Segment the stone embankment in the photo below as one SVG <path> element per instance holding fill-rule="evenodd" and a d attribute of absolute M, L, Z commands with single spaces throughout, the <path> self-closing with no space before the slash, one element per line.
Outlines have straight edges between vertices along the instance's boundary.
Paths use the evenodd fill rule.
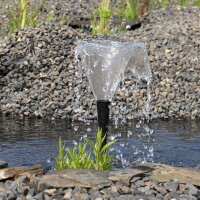
<path fill-rule="evenodd" d="M 200 200 L 200 170 L 196 169 L 178 168 L 159 164 L 147 163 L 133 168 L 117 169 L 110 171 L 78 170 L 69 169 L 60 171 L 50 171 L 45 174 L 41 165 L 35 165 L 27 167 L 6 167 L 6 163 L 0 161 L 0 200 L 10 200 L 14 199 L 19 200 L 76 200 L 173 200 Z"/>
<path fill-rule="evenodd" d="M 58 24 L 44 24 L 35 28 L 27 30 L 20 30 L 8 39 L 0 42 L 0 111 L 4 114 L 18 114 L 27 116 L 34 115 L 37 117 L 65 118 L 69 116 L 77 119 L 96 116 L 96 108 L 94 99 L 85 74 L 81 70 L 77 68 L 74 57 L 74 49 L 79 39 L 91 39 L 97 37 L 81 30 L 76 30 L 69 27 Z M 124 32 L 107 36 L 97 36 L 101 38 L 114 39 L 124 41 L 142 41 L 146 44 L 152 68 L 153 80 L 151 86 L 151 108 L 150 113 L 152 118 L 198 118 L 200 115 L 200 31 L 200 8 L 174 8 L 166 10 L 158 10 L 147 16 L 141 28 L 134 31 Z M 133 75 L 131 80 L 125 80 L 125 86 L 126 90 L 117 91 L 113 99 L 116 103 L 111 109 L 111 115 L 121 117 L 125 116 L 129 119 L 134 118 L 136 113 L 143 109 L 147 102 L 147 88 L 144 83 L 139 91 L 133 91 L 133 86 L 135 78 Z M 78 78 L 82 75 L 82 79 Z"/>

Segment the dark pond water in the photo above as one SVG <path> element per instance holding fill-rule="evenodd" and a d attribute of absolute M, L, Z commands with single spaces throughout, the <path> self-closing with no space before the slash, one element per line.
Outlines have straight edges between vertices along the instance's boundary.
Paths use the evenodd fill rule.
<path fill-rule="evenodd" d="M 151 124 L 138 126 L 138 121 L 135 121 L 126 125 L 118 125 L 118 128 L 110 127 L 110 135 L 114 136 L 118 136 L 118 141 L 111 150 L 115 153 L 117 166 L 122 165 L 130 165 L 144 160 L 171 164 L 175 166 L 181 166 L 200 167 L 200 121 L 180 121 L 176 120 L 168 121 L 157 121 L 159 120 L 149 123 Z M 75 129 L 78 128 L 76 132 L 69 121 L 52 121 L 37 119 L 26 119 L 20 118 L 16 119 L 0 116 L 0 160 L 8 162 L 10 166 L 18 166 L 27 164 L 40 163 L 44 164 L 47 167 L 53 165 L 58 151 L 58 137 L 61 136 L 67 147 L 72 147 L 76 141 L 78 141 L 85 136 L 92 138 L 97 128 L 96 123 L 84 124 L 75 124 Z M 145 131 L 146 130 L 152 133 L 150 137 Z"/>

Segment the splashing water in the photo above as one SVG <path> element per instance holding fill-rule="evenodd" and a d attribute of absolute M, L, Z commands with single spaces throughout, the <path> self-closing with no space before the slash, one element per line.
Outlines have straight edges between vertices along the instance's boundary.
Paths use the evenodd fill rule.
<path fill-rule="evenodd" d="M 138 77 L 146 79 L 151 77 L 151 72 L 149 66 L 148 57 L 144 43 L 139 42 L 135 43 L 131 42 L 119 42 L 107 40 L 97 40 L 89 42 L 81 40 L 83 41 L 79 41 L 75 50 L 75 56 L 77 60 L 80 59 L 80 63 L 85 71 L 92 89 L 92 91 L 96 100 L 107 100 L 111 101 L 113 97 L 119 83 L 124 76 L 125 69 L 130 70 Z"/>
<path fill-rule="evenodd" d="M 127 141 L 121 141 L 120 138 L 121 137 L 120 133 L 110 135 L 110 140 L 119 139 L 119 142 L 110 150 L 116 153 L 116 159 L 124 166 L 129 165 L 133 162 L 139 162 L 152 161 L 153 157 L 153 146 L 154 142 L 151 136 L 154 132 L 148 127 L 151 97 L 150 90 L 150 85 L 152 80 L 152 76 L 147 51 L 144 43 L 140 42 L 135 43 L 131 42 L 119 42 L 107 40 L 83 41 L 84 40 L 78 42 L 78 44 L 75 50 L 75 56 L 78 68 L 74 79 L 78 85 L 77 90 L 74 90 L 75 94 L 75 105 L 74 113 L 90 113 L 90 111 L 85 111 L 79 104 L 87 98 L 87 94 L 83 94 L 81 85 L 83 81 L 83 73 L 88 79 L 90 88 L 93 93 L 96 100 L 112 100 L 115 92 L 118 94 L 111 103 L 110 109 L 113 110 L 113 119 L 115 127 L 126 124 L 129 119 L 136 118 L 140 119 L 136 125 L 136 128 L 142 130 L 137 136 L 138 143 L 143 142 L 143 145 L 139 147 L 134 146 L 130 147 L 130 143 Z M 146 97 L 142 96 L 140 98 L 146 98 L 146 104 L 141 106 L 141 110 L 134 111 L 135 107 L 133 95 L 139 94 L 143 87 L 146 85 Z M 130 151 L 132 147 L 133 160 L 126 160 L 126 156 L 124 150 Z M 134 102 L 127 107 L 126 103 L 116 102 L 118 97 L 125 101 Z M 127 130 L 127 138 L 131 139 L 134 134 L 131 130 Z M 87 122 L 86 117 L 80 117 L 77 119 Z M 120 112 L 115 109 L 116 103 L 119 107 Z M 94 104 L 92 100 L 89 110 L 91 109 Z M 127 89 L 127 85 L 131 90 L 131 91 Z M 89 127 L 86 132 L 90 132 Z M 145 85 L 142 81 L 146 81 Z"/>

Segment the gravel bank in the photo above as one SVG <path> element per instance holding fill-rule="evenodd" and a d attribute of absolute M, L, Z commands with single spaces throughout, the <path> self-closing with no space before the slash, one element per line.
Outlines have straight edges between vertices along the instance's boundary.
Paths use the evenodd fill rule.
<path fill-rule="evenodd" d="M 125 186 L 119 183 L 114 183 L 109 187 L 104 188 L 99 190 L 94 188 L 90 189 L 81 188 L 77 186 L 72 188 L 50 188 L 38 189 L 38 184 L 41 178 L 37 177 L 31 180 L 26 176 L 22 176 L 14 180 L 8 180 L 4 182 L 0 182 L 0 190 L 1 188 L 0 198 L 3 200 L 9 200 L 13 199 L 20 200 L 154 200 L 193 200 L 198 200 L 200 197 L 200 189 L 191 184 L 181 184 L 175 180 L 171 180 L 164 182 L 150 181 L 146 176 L 145 178 L 139 177 L 134 178 L 130 186 Z"/>
<path fill-rule="evenodd" d="M 149 167 L 142 168 L 138 166 L 134 168 L 117 169 L 110 171 L 78 170 L 71 170 L 69 169 L 61 171 L 54 171 L 48 172 L 44 175 L 41 173 L 42 169 L 39 164 L 29 167 L 8 168 L 0 169 L 0 172 L 5 174 L 5 177 L 0 176 L 0 196 L 1 200 L 173 200 L 200 200 L 199 171 L 193 169 L 175 168 L 168 166 L 164 166 L 160 165 L 161 172 L 159 172 L 159 174 L 155 175 L 155 171 L 159 169 L 159 164 L 156 164 L 154 168 L 149 169 Z M 161 171 L 168 178 L 165 180 L 157 180 L 156 176 L 162 178 Z M 173 176 L 179 179 L 174 178 L 168 179 L 169 178 Z M 172 174 L 177 172 L 178 176 Z M 182 175 L 179 171 L 183 171 Z M 186 175 L 183 173 L 191 173 Z"/>
<path fill-rule="evenodd" d="M 0 87 L 1 91 L 0 98 L 0 109 L 3 114 L 10 114 L 33 115 L 40 117 L 50 116 L 54 118 L 66 118 L 68 115 L 78 120 L 82 117 L 92 117 L 96 116 L 96 109 L 95 102 L 84 73 L 81 82 L 76 76 L 81 73 L 76 67 L 74 60 L 74 49 L 78 39 L 90 39 L 93 37 L 88 33 L 65 26 L 44 24 L 29 30 L 21 30 L 11 36 L 8 40 L 0 42 Z M 179 9 L 159 10 L 148 16 L 140 29 L 133 31 L 108 36 L 107 38 L 112 39 L 134 41 L 142 41 L 146 43 L 151 63 L 153 76 L 153 81 L 151 87 L 152 98 L 151 107 L 151 118 L 198 118 L 200 113 L 200 45 L 199 41 L 200 35 L 199 28 L 200 12 L 199 8 Z M 147 89 L 145 84 L 141 86 L 141 90 L 137 92 L 132 91 L 131 86 L 133 84 L 127 81 L 125 85 L 127 92 L 117 91 L 113 99 L 116 103 L 111 110 L 111 115 L 116 115 L 121 118 L 123 113 L 129 119 L 134 118 L 135 114 L 145 106 L 147 101 Z M 34 36 L 34 50 L 30 43 L 32 35 Z M 81 97 L 80 99 L 76 96 L 77 90 Z M 77 107 L 77 100 L 80 107 Z"/>

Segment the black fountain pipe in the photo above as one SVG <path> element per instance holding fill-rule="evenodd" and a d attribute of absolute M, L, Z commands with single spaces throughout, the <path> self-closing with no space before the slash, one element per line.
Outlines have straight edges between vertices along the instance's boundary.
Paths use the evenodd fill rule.
<path fill-rule="evenodd" d="M 98 122 L 98 126 L 101 130 L 102 128 L 102 138 L 106 135 L 104 142 L 103 141 L 102 147 L 106 145 L 107 141 L 108 124 L 109 122 L 109 109 L 110 101 L 106 100 L 98 100 L 97 103 L 97 108 Z"/>

